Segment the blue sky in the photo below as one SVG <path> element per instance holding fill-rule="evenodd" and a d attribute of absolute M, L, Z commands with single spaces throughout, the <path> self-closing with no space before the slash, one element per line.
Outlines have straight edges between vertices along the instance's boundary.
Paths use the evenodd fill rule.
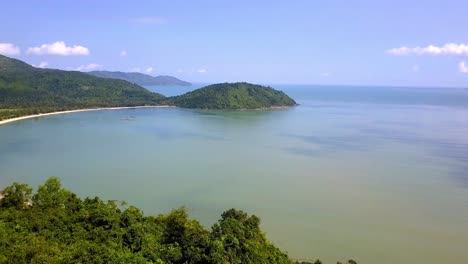
<path fill-rule="evenodd" d="M 380 85 L 437 86 L 468 86 L 468 1 L 242 1 L 114 1 L 25 1 L 18 0 L 1 2 L 0 31 L 0 53 L 20 59 L 37 66 L 62 69 L 76 69 L 84 71 L 92 69 L 148 72 L 152 75 L 167 74 L 195 82 L 245 81 L 264 83 Z"/>

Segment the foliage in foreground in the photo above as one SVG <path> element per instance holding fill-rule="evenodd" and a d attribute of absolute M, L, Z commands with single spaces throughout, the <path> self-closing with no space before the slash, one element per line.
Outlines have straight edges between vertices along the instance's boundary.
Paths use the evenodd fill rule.
<path fill-rule="evenodd" d="M 51 177 L 34 192 L 27 184 L 14 183 L 2 191 L 3 197 L 0 201 L 0 263 L 224 263 L 228 264 L 253 263 L 300 263 L 291 261 L 288 256 L 267 240 L 265 235 L 260 229 L 260 219 L 254 215 L 250 216 L 242 211 L 231 209 L 223 213 L 220 220 L 208 231 L 197 221 L 189 218 L 184 208 L 173 210 L 169 214 L 156 216 L 144 216 L 141 210 L 132 206 L 124 208 L 113 201 L 102 201 L 99 197 L 81 199 L 75 194 L 62 188 L 59 178 Z"/>

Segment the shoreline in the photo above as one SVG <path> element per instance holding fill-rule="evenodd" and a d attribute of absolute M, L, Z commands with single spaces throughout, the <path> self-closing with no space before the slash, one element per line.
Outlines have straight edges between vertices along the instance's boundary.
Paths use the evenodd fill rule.
<path fill-rule="evenodd" d="M 60 111 L 44 113 L 37 114 L 33 115 L 29 115 L 12 118 L 3 120 L 0 120 L 0 126 L 6 124 L 19 121 L 30 119 L 37 118 L 54 115 L 73 113 L 82 112 L 96 111 L 111 110 L 130 109 L 153 108 L 163 108 L 178 107 L 171 105 L 157 105 L 155 106 L 140 106 L 118 107 L 108 107 L 90 108 L 71 110 Z M 212 110 L 244 111 L 275 110 L 287 109 L 298 106 L 300 105 L 298 104 L 291 106 L 274 106 L 262 108 L 247 109 L 214 109 L 192 108 L 185 108 L 188 109 Z"/>
<path fill-rule="evenodd" d="M 94 108 L 90 108 L 71 110 L 59 111 L 46 113 L 42 113 L 33 115 L 29 115 L 18 117 L 2 120 L 0 120 L 0 125 L 2 125 L 10 123 L 24 120 L 28 119 L 37 118 L 54 115 L 73 113 L 82 112 L 96 111 L 111 110 L 130 109 L 151 108 L 159 108 L 174 107 L 176 106 L 166 105 L 159 105 L 155 106 L 140 106 L 118 107 L 106 107 Z"/>

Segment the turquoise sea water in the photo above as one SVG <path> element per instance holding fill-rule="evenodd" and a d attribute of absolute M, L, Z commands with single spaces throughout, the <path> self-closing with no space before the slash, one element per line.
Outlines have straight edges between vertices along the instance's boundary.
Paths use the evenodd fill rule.
<path fill-rule="evenodd" d="M 0 188 L 18 180 L 36 186 L 52 175 L 59 176 L 65 186 L 83 197 L 98 195 L 106 199 L 121 199 L 141 208 L 148 214 L 164 213 L 175 207 L 186 206 L 190 214 L 208 227 L 216 221 L 223 210 L 235 207 L 258 215 L 269 238 L 294 258 L 319 258 L 329 263 L 351 258 L 361 263 L 468 263 L 468 94 L 468 90 L 449 88 L 416 88 L 273 85 L 293 96 L 301 105 L 287 110 L 243 111 L 207 111 L 172 108 L 160 108 L 86 112 L 44 117 L 0 126 Z M 147 87 L 167 95 L 176 95 L 193 88 Z"/>

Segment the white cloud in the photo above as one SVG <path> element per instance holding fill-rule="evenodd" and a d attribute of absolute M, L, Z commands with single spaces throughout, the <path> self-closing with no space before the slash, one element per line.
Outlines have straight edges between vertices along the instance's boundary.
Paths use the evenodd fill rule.
<path fill-rule="evenodd" d="M 33 64 L 34 67 L 39 68 L 46 68 L 48 66 L 48 62 L 47 61 L 43 61 L 41 62 L 37 65 L 35 65 Z"/>
<path fill-rule="evenodd" d="M 122 50 L 120 53 L 120 56 L 124 57 L 127 56 L 127 51 L 126 50 Z"/>
<path fill-rule="evenodd" d="M 165 18 L 161 17 L 138 17 L 140 18 L 135 18 L 131 20 L 131 21 L 135 23 L 148 24 L 165 24 L 169 21 Z"/>
<path fill-rule="evenodd" d="M 15 55 L 19 55 L 21 52 L 20 48 L 14 45 L 15 44 L 7 43 L 0 43 L 0 54 L 10 56 Z"/>
<path fill-rule="evenodd" d="M 201 68 L 197 70 L 198 73 L 203 74 L 207 73 L 208 72 L 207 69 L 203 68 Z"/>
<path fill-rule="evenodd" d="M 462 73 L 468 73 L 468 66 L 466 66 L 465 61 L 463 61 L 459 63 L 459 71 Z"/>
<path fill-rule="evenodd" d="M 89 63 L 91 64 L 83 65 L 82 65 L 74 69 L 74 70 L 79 71 L 92 71 L 97 69 L 102 68 L 102 65 L 94 63 Z"/>
<path fill-rule="evenodd" d="M 156 71 L 156 68 L 150 66 L 150 67 L 145 68 L 135 67 L 130 69 L 130 72 L 137 72 L 144 73 L 142 72 L 148 73 L 148 74 L 153 72 Z"/>
<path fill-rule="evenodd" d="M 411 70 L 414 72 L 419 72 L 420 68 L 420 66 L 416 64 L 412 66 Z"/>
<path fill-rule="evenodd" d="M 397 48 L 393 48 L 386 51 L 388 54 L 397 55 L 408 55 L 412 54 L 421 55 L 468 55 L 468 44 L 447 43 L 446 45 L 440 46 L 431 45 L 424 47 L 405 47 L 405 46 Z"/>
<path fill-rule="evenodd" d="M 70 46 L 66 46 L 65 42 L 61 41 L 59 41 L 49 44 L 42 44 L 41 46 L 28 48 L 27 53 L 30 54 L 39 55 L 43 55 L 47 54 L 54 55 L 68 56 L 75 55 L 89 55 L 89 49 L 85 47 L 78 45 Z"/>

